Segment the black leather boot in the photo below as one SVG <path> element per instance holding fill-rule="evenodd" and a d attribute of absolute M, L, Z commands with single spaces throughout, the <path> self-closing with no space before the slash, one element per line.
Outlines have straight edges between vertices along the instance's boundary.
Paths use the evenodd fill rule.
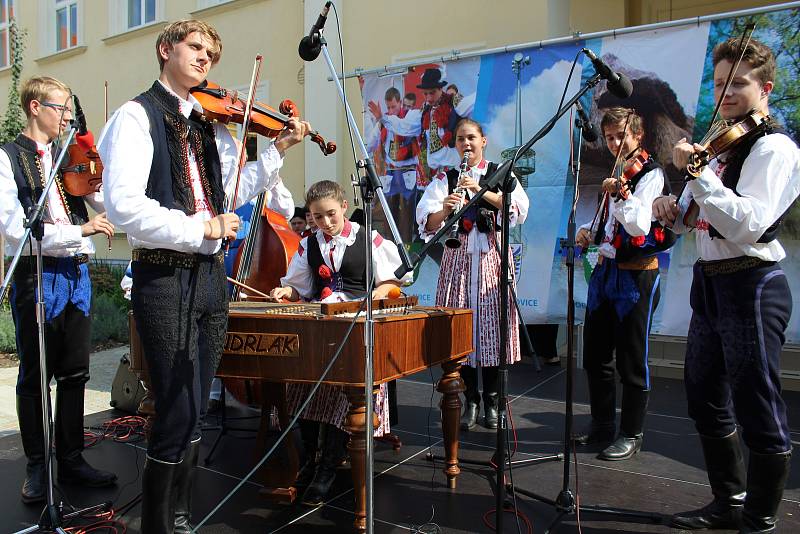
<path fill-rule="evenodd" d="M 190 534 L 194 528 L 190 523 L 191 515 L 192 493 L 193 480 L 196 467 L 198 463 L 200 444 L 200 439 L 190 443 L 185 453 L 183 461 L 176 466 L 174 475 L 175 511 L 174 534 Z"/>
<path fill-rule="evenodd" d="M 579 445 L 608 444 L 614 439 L 616 429 L 615 420 L 616 414 L 615 410 L 616 404 L 616 384 L 613 376 L 609 379 L 600 379 L 588 376 L 588 385 L 592 420 L 589 426 L 576 436 L 575 441 Z"/>
<path fill-rule="evenodd" d="M 152 459 L 148 456 L 145 461 L 142 479 L 142 499 L 141 532 L 149 534 L 173 534 L 176 520 L 175 511 L 176 500 L 175 489 L 175 473 L 178 468 L 179 464 L 167 463 Z"/>
<path fill-rule="evenodd" d="M 103 487 L 113 485 L 118 477 L 114 473 L 96 469 L 87 463 L 82 454 L 84 446 L 83 410 L 84 402 L 84 384 L 67 387 L 60 382 L 57 389 L 55 415 L 55 436 L 56 456 L 58 460 L 58 482 L 64 484 L 71 484 L 92 487 Z"/>
<path fill-rule="evenodd" d="M 300 431 L 305 453 L 305 461 L 298 473 L 294 486 L 299 493 L 307 488 L 313 479 L 316 471 L 317 463 L 317 455 L 319 447 L 319 443 L 320 423 L 314 421 L 303 419 L 299 419 Z"/>
<path fill-rule="evenodd" d="M 483 396 L 484 404 L 484 414 L 485 412 L 484 426 L 488 429 L 497 429 L 498 425 L 498 392 L 484 392 Z"/>
<path fill-rule="evenodd" d="M 470 430 L 475 427 L 477 421 L 481 396 L 478 387 L 478 378 L 477 369 L 473 367 L 462 365 L 460 369 L 461 378 L 464 382 L 466 388 L 464 392 L 465 400 L 465 410 L 462 417 L 460 426 L 461 430 Z"/>
<path fill-rule="evenodd" d="M 313 479 L 303 495 L 302 504 L 309 506 L 318 506 L 324 503 L 326 497 L 336 477 L 336 470 L 346 452 L 345 447 L 349 437 L 348 433 L 330 424 L 325 424 L 325 434 L 322 444 L 321 456 Z"/>
<path fill-rule="evenodd" d="M 761 454 L 751 451 L 747 475 L 747 487 L 742 518 L 740 533 L 763 533 L 774 532 L 777 519 L 777 513 L 790 468 L 791 450 L 783 453 L 771 454 Z"/>
<path fill-rule="evenodd" d="M 739 527 L 745 496 L 745 467 L 738 434 L 735 430 L 731 435 L 720 438 L 700 436 L 708 477 L 714 498 L 711 503 L 702 508 L 674 515 L 671 519 L 671 526 L 683 529 L 734 529 Z"/>
<path fill-rule="evenodd" d="M 498 383 L 499 371 L 498 367 L 482 367 L 483 392 L 484 410 L 485 415 L 484 426 L 488 429 L 496 429 L 498 425 Z"/>
<path fill-rule="evenodd" d="M 611 461 L 628 459 L 641 449 L 643 437 L 643 427 L 649 396 L 649 390 L 643 390 L 624 385 L 623 391 L 620 433 L 615 441 L 598 455 L 599 459 Z"/>
<path fill-rule="evenodd" d="M 30 504 L 44 501 L 47 481 L 45 467 L 44 439 L 41 398 L 35 397 L 29 397 L 17 396 L 17 411 L 23 448 L 27 460 L 26 477 L 21 490 L 21 499 L 23 503 Z"/>

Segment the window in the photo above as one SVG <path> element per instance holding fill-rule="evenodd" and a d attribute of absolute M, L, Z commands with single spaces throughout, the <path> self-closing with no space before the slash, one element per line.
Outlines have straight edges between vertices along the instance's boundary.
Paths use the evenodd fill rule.
<path fill-rule="evenodd" d="M 55 6 L 55 51 L 61 51 L 78 45 L 78 0 L 54 0 Z"/>
<path fill-rule="evenodd" d="M 10 18 L 14 17 L 13 4 L 13 0 L 0 0 L 0 68 L 4 68 L 9 66 L 11 62 L 10 51 Z"/>
<path fill-rule="evenodd" d="M 155 22 L 156 18 L 156 0 L 127 0 L 127 28 L 130 29 L 134 28 Z"/>

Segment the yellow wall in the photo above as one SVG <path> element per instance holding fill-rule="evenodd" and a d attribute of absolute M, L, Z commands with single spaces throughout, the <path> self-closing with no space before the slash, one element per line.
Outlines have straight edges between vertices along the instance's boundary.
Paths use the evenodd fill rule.
<path fill-rule="evenodd" d="M 340 148 L 335 157 L 323 158 L 316 146 L 306 142 L 304 149 L 291 149 L 281 174 L 299 205 L 306 185 L 321 178 L 338 176 L 343 183 L 354 169 L 342 107 L 322 59 L 305 65 L 297 55 L 297 43 L 316 18 L 323 0 L 234 0 L 221 6 L 197 10 L 198 0 L 161 0 L 165 11 L 157 24 L 121 35 L 111 36 L 109 26 L 109 0 L 80 0 L 82 30 L 81 47 L 51 56 L 42 48 L 39 7 L 52 0 L 15 0 L 17 21 L 28 31 L 23 78 L 46 73 L 66 81 L 80 97 L 91 128 L 98 137 L 104 121 L 103 82 L 107 79 L 109 112 L 148 87 L 159 73 L 154 49 L 155 38 L 165 22 L 187 17 L 201 18 L 216 26 L 224 41 L 222 62 L 212 70 L 210 79 L 226 87 L 247 86 L 256 53 L 265 55 L 261 78 L 267 87 L 266 101 L 276 107 L 283 98 L 291 98 L 326 138 L 334 139 Z M 457 2 L 426 0 L 338 0 L 346 58 L 345 71 L 352 72 L 356 67 L 371 68 L 398 62 L 449 54 L 454 50 L 471 51 L 574 34 L 593 32 L 668 19 L 671 4 L 673 19 L 775 3 L 755 0 L 514 0 L 464 0 Z M 350 79 L 346 82 L 347 92 L 357 122 L 361 124 L 361 104 L 357 81 Z M 335 64 L 339 66 L 338 42 L 332 10 L 325 30 Z M 0 71 L 0 111 L 4 110 L 11 70 Z M 111 256 L 125 255 L 125 248 L 116 243 Z M 98 256 L 108 255 L 107 247 L 98 241 Z"/>

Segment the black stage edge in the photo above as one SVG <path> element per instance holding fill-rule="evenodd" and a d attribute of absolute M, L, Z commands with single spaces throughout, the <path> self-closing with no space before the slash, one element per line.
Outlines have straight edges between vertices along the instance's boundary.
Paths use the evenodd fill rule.
<path fill-rule="evenodd" d="M 492 532 L 483 522 L 484 513 L 494 507 L 494 470 L 464 463 L 454 492 L 447 490 L 441 464 L 426 461 L 429 420 L 431 444 L 440 443 L 439 393 L 432 392 L 432 381 L 439 376 L 426 371 L 398 382 L 400 423 L 393 428 L 404 443 L 398 454 L 379 442 L 375 448 L 375 531 L 379 533 L 402 533 L 431 521 L 448 534 Z M 666 515 L 704 505 L 711 499 L 698 438 L 687 413 L 682 381 L 656 377 L 647 420 L 643 450 L 628 461 L 606 463 L 595 458 L 597 451 L 578 451 L 578 466 L 572 469 L 571 487 L 578 481 L 577 497 L 585 503 Z M 348 471 L 342 470 L 327 505 L 317 509 L 273 504 L 258 497 L 256 484 L 247 484 L 200 532 L 212 534 L 281 532 L 303 534 L 351 532 L 353 501 Z M 518 442 L 513 461 L 560 452 L 563 426 L 565 370 L 548 366 L 538 374 L 527 358 L 510 368 L 509 399 Z M 199 473 L 194 487 L 194 520 L 202 519 L 251 467 L 254 441 L 251 434 L 232 431 L 221 440 L 209 468 L 202 463 L 215 437 L 215 432 L 205 432 Z M 98 468 L 114 470 L 120 476 L 117 488 L 89 489 L 63 486 L 64 493 L 75 508 L 112 499 L 116 508 L 131 500 L 139 493 L 145 443 L 134 446 L 106 441 L 86 451 L 87 459 Z M 25 464 L 18 433 L 0 438 L 0 523 L 3 532 L 13 532 L 36 522 L 42 505 L 23 506 L 19 498 Z M 545 495 L 557 495 L 561 486 L 562 464 L 553 462 L 536 467 L 514 470 L 514 484 Z M 681 532 L 668 527 L 625 518 L 625 523 L 603 516 L 580 513 L 583 533 L 640 532 Z M 780 510 L 779 532 L 800 532 L 800 459 L 796 456 Z M 471 432 L 461 432 L 460 456 L 466 460 L 484 461 L 495 449 L 496 433 L 479 426 Z M 553 517 L 552 506 L 520 498 L 519 509 L 532 521 L 534 533 L 543 532 Z M 579 374 L 576 383 L 575 423 L 578 427 L 589 421 L 585 378 Z M 800 425 L 800 392 L 783 392 L 789 408 L 790 427 L 795 441 Z M 138 534 L 140 508 L 137 504 L 124 518 L 130 534 Z M 122 413 L 111 410 L 86 417 L 86 424 L 96 425 Z M 256 411 L 230 401 L 228 416 L 250 416 Z M 558 527 L 560 533 L 578 533 L 574 514 Z M 518 532 L 512 515 L 506 514 L 505 533 Z M 254 421 L 236 421 L 236 427 L 258 424 Z M 441 447 L 433 447 L 440 456 Z"/>

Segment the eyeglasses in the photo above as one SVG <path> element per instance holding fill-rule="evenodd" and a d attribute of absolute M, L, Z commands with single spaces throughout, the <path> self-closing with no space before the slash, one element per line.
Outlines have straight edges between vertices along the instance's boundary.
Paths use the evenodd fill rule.
<path fill-rule="evenodd" d="M 71 113 L 73 111 L 66 105 L 58 104 L 50 102 L 40 102 L 41 106 L 49 107 L 54 109 L 61 113 L 67 112 Z"/>

